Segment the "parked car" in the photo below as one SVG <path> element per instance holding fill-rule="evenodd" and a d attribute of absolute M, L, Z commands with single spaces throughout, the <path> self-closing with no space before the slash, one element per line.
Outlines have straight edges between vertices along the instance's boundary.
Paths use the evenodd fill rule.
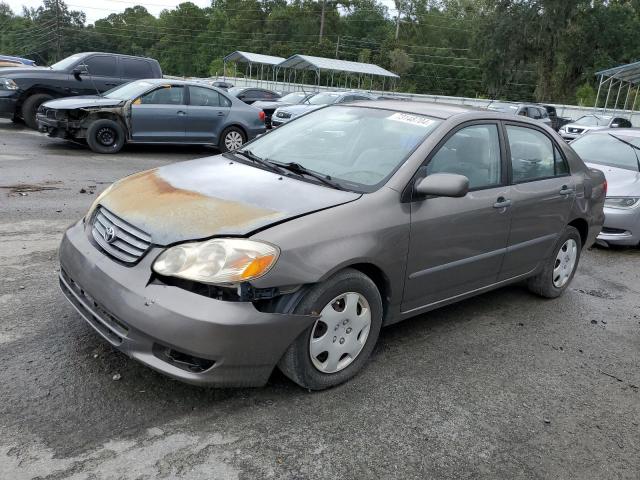
<path fill-rule="evenodd" d="M 586 133 L 595 130 L 611 128 L 631 128 L 632 124 L 629 120 L 619 117 L 608 115 L 603 115 L 589 114 L 581 117 L 574 122 L 567 124 L 560 128 L 559 133 L 565 140 L 569 141 L 573 140 Z"/>
<path fill-rule="evenodd" d="M 379 99 L 379 95 L 356 91 L 348 91 L 344 92 L 322 92 L 315 95 L 305 102 L 306 103 L 290 106 L 280 107 L 275 110 L 271 122 L 273 127 L 277 127 L 305 113 L 321 108 L 326 105 L 360 101 L 367 100 L 374 100 Z"/>
<path fill-rule="evenodd" d="M 253 103 L 253 106 L 262 110 L 265 114 L 265 124 L 267 128 L 271 128 L 271 124 L 272 116 L 275 110 L 280 107 L 307 103 L 308 100 L 315 95 L 315 93 L 297 92 L 293 92 L 273 101 L 258 101 Z"/>
<path fill-rule="evenodd" d="M 557 112 L 555 107 L 551 105 L 541 105 L 547 112 L 548 116 L 551 121 L 551 126 L 556 132 L 563 126 L 571 122 L 570 118 L 558 117 Z"/>
<path fill-rule="evenodd" d="M 0 67 L 31 67 L 36 66 L 36 62 L 32 60 L 20 57 L 4 55 L 0 55 Z"/>
<path fill-rule="evenodd" d="M 257 101 L 274 101 L 282 96 L 278 93 L 270 90 L 252 87 L 233 87 L 228 90 L 228 93 L 248 104 L 251 104 Z"/>
<path fill-rule="evenodd" d="M 71 97 L 47 102 L 40 107 L 37 119 L 41 131 L 51 136 L 75 140 L 85 140 L 93 151 L 99 153 L 116 153 L 127 143 L 211 144 L 224 151 L 236 149 L 248 140 L 265 132 L 264 113 L 215 88 L 196 82 L 161 79 L 150 79 L 131 82 L 116 88 L 100 96 Z"/>
<path fill-rule="evenodd" d="M 227 90 L 233 87 L 234 85 L 228 82 L 222 81 L 213 81 L 212 84 L 214 86 L 221 89 L 226 90 Z"/>
<path fill-rule="evenodd" d="M 608 187 L 607 197 L 604 205 L 605 219 L 603 228 L 598 238 L 600 242 L 615 245 L 637 246 L 640 242 L 640 151 L 640 129 L 605 129 L 593 131 L 584 135 L 572 142 L 571 146 L 588 166 L 602 170 L 606 176 Z"/>
<path fill-rule="evenodd" d="M 119 180 L 100 195 L 83 218 L 65 232 L 59 251 L 63 292 L 88 323 L 111 344 L 141 362 L 174 378 L 200 385 L 264 385 L 277 363 L 284 374 L 306 389 L 322 389 L 346 381 L 363 367 L 377 340 L 381 327 L 525 278 L 531 290 L 544 297 L 557 297 L 566 290 L 577 268 L 581 250 L 593 243 L 602 225 L 606 181 L 602 172 L 587 168 L 574 151 L 549 128 L 528 119 L 453 105 L 388 101 L 333 105 L 313 112 L 256 139 L 232 153 L 159 167 Z"/>
<path fill-rule="evenodd" d="M 37 129 L 36 114 L 39 107 L 42 103 L 55 98 L 102 93 L 130 80 L 145 78 L 161 78 L 162 74 L 159 64 L 155 59 L 107 53 L 90 52 L 76 54 L 66 58 L 49 67 L 25 68 L 3 68 L 0 72 L 0 117 L 6 117 L 15 120 L 22 119 L 29 127 Z"/>
<path fill-rule="evenodd" d="M 492 102 L 487 107 L 489 110 L 501 112 L 519 116 L 527 117 L 545 124 L 552 128 L 552 122 L 546 110 L 543 106 L 533 104 L 504 102 Z"/>

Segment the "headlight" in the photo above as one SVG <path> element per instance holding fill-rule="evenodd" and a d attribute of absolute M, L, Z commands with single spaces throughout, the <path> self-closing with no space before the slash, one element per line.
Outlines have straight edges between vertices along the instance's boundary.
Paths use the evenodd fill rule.
<path fill-rule="evenodd" d="M 267 273 L 276 261 L 279 255 L 279 248 L 265 243 L 243 239 L 227 238 L 225 239 L 214 239 L 207 241 L 181 244 L 167 249 L 157 258 L 153 265 L 153 270 L 160 275 L 177 277 L 209 284 L 225 284 L 241 282 L 257 278 Z"/>
<path fill-rule="evenodd" d="M 6 78 L 0 78 L 0 90 L 18 90 L 18 86 L 12 79 Z"/>
<path fill-rule="evenodd" d="M 607 197 L 604 202 L 605 207 L 623 209 L 628 209 L 633 208 L 639 205 L 640 197 Z"/>

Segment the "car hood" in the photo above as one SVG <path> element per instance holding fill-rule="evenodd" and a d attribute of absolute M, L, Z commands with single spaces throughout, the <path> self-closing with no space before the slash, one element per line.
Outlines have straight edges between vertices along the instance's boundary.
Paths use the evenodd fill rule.
<path fill-rule="evenodd" d="M 293 105 L 282 108 L 281 110 L 292 114 L 292 116 L 298 116 L 310 111 L 318 109 L 327 105 L 319 105 L 301 104 Z"/>
<path fill-rule="evenodd" d="M 126 221 L 148 233 L 154 244 L 165 245 L 188 240 L 197 240 L 220 235 L 245 236 L 276 223 L 356 200 L 361 194 L 339 190 L 287 177 L 220 156 L 172 164 L 135 174 L 116 182 L 99 200 L 100 204 Z"/>
<path fill-rule="evenodd" d="M 31 77 L 50 76 L 52 72 L 61 74 L 65 74 L 66 72 L 58 70 L 52 70 L 51 68 L 45 67 L 34 66 L 26 69 L 23 67 L 3 67 L 0 71 L 0 76 L 5 77 L 10 77 L 15 74 L 18 77 Z"/>
<path fill-rule="evenodd" d="M 609 166 L 592 163 L 585 163 L 588 167 L 600 170 L 604 173 L 607 181 L 607 197 L 626 196 L 640 196 L 640 172 Z"/>
<path fill-rule="evenodd" d="M 93 96 L 82 96 L 70 97 L 48 101 L 44 105 L 45 107 L 53 109 L 63 109 L 67 110 L 81 108 L 112 107 L 121 105 L 125 101 L 117 99 L 106 98 L 95 95 Z"/>
<path fill-rule="evenodd" d="M 568 123 L 570 124 L 566 124 L 563 126 L 565 129 L 572 128 L 577 128 L 581 129 L 585 132 L 592 130 L 598 130 L 608 128 L 605 126 L 587 126 L 574 123 Z"/>

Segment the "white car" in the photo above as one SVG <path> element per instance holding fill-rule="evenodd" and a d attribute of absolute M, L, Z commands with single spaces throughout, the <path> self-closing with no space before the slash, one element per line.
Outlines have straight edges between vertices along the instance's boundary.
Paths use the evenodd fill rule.
<path fill-rule="evenodd" d="M 565 140 L 569 141 L 573 140 L 586 133 L 593 130 L 599 130 L 609 128 L 631 128 L 633 124 L 628 120 L 620 117 L 616 117 L 609 115 L 601 115 L 589 114 L 581 117 L 574 122 L 567 124 L 560 128 L 558 132 Z"/>

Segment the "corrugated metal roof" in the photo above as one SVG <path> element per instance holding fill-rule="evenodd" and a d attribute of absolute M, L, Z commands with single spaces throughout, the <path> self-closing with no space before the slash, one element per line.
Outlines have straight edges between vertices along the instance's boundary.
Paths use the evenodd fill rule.
<path fill-rule="evenodd" d="M 636 62 L 627 64 L 600 71 L 596 73 L 597 76 L 612 77 L 615 79 L 621 80 L 635 85 L 636 84 L 640 83 L 640 62 Z"/>
<path fill-rule="evenodd" d="M 268 65 L 277 65 L 286 60 L 282 57 L 273 56 L 241 51 L 234 51 L 234 52 L 224 57 L 224 61 L 235 61 L 243 63 L 254 63 Z"/>
<path fill-rule="evenodd" d="M 305 69 L 314 69 L 340 71 L 355 73 L 388 77 L 399 78 L 399 76 L 377 65 L 365 63 L 356 62 L 297 54 L 290 57 L 277 66 L 282 68 Z"/>

